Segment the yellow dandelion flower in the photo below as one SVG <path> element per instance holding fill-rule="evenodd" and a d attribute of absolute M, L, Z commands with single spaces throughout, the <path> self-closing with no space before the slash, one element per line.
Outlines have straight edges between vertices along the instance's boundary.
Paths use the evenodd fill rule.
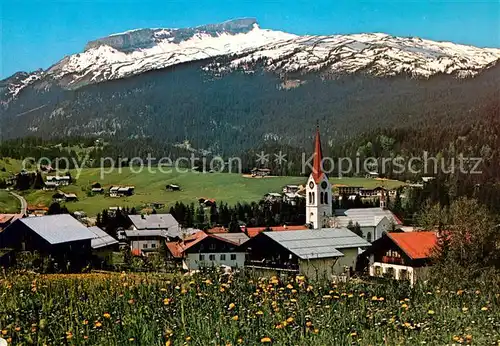
<path fill-rule="evenodd" d="M 401 307 L 407 309 L 408 309 L 408 305 L 406 304 L 402 304 Z"/>
<path fill-rule="evenodd" d="M 288 289 L 292 289 L 294 287 L 290 284 L 288 284 L 287 287 Z"/>
<path fill-rule="evenodd" d="M 462 290 L 458 290 L 456 294 L 458 295 L 462 295 L 464 291 Z"/>
<path fill-rule="evenodd" d="M 110 319 L 111 315 L 110 314 L 106 312 L 106 313 L 103 314 L 103 317 L 107 319 Z"/>
<path fill-rule="evenodd" d="M 432 310 L 428 310 L 428 314 L 430 315 L 434 315 L 436 313 Z"/>
<path fill-rule="evenodd" d="M 325 295 L 324 294 L 323 299 L 330 299 L 333 297 L 330 295 Z"/>
<path fill-rule="evenodd" d="M 88 323 L 88 320 L 85 320 L 81 323 L 84 325 L 88 325 L 89 321 Z"/>
<path fill-rule="evenodd" d="M 268 343 L 272 342 L 271 338 L 267 337 L 263 337 L 262 339 L 261 337 L 261 343 Z"/>
<path fill-rule="evenodd" d="M 192 338 L 189 336 L 188 335 L 185 339 L 186 341 L 190 341 Z"/>
<path fill-rule="evenodd" d="M 239 344 L 243 343 L 243 339 L 241 338 L 240 338 L 237 340 L 238 344 Z"/>
<path fill-rule="evenodd" d="M 236 315 L 232 317 L 232 320 L 237 321 L 238 321 L 238 315 Z"/>
<path fill-rule="evenodd" d="M 468 308 L 467 307 L 463 307 L 462 310 L 463 312 L 467 312 L 468 310 Z"/>
<path fill-rule="evenodd" d="M 261 316 L 264 314 L 263 311 L 260 310 L 256 312 L 256 315 Z"/>
<path fill-rule="evenodd" d="M 286 322 L 288 323 L 292 323 L 294 320 L 294 318 L 292 317 L 288 317 L 290 318 L 287 318 Z"/>
<path fill-rule="evenodd" d="M 312 322 L 311 321 L 307 321 L 306 324 L 307 327 L 311 327 L 312 326 Z"/>
<path fill-rule="evenodd" d="M 466 340 L 471 341 L 473 338 L 473 336 L 469 334 L 465 336 Z"/>
<path fill-rule="evenodd" d="M 18 332 L 22 329 L 18 326 L 16 328 L 15 326 L 15 331 Z"/>
<path fill-rule="evenodd" d="M 98 328 L 102 327 L 102 323 L 98 321 L 95 322 L 95 327 Z"/>
<path fill-rule="evenodd" d="M 315 328 L 313 332 L 316 334 L 320 333 L 319 332 L 319 329 L 316 328 L 316 330 Z"/>
<path fill-rule="evenodd" d="M 353 332 L 349 335 L 352 337 L 353 337 L 357 336 L 357 333 L 355 332 Z"/>
<path fill-rule="evenodd" d="M 130 340 L 128 341 L 132 342 L 136 339 L 132 337 L 128 339 Z"/>
<path fill-rule="evenodd" d="M 1 333 L 3 335 L 7 335 L 8 331 L 6 330 L 2 330 Z"/>
<path fill-rule="evenodd" d="M 382 301 L 386 300 L 383 298 L 385 297 L 381 297 L 377 300 Z"/>
<path fill-rule="evenodd" d="M 229 310 L 231 310 L 235 308 L 235 304 L 234 303 L 230 303 L 228 307 Z"/>
<path fill-rule="evenodd" d="M 294 303 L 298 301 L 297 300 L 293 298 L 289 300 L 291 301 L 290 302 Z"/>
<path fill-rule="evenodd" d="M 488 309 L 489 308 L 485 306 L 481 308 L 481 311 L 487 311 Z"/>
<path fill-rule="evenodd" d="M 374 296 L 370 299 L 373 301 L 377 301 L 378 299 L 378 297 L 376 296 Z"/>
<path fill-rule="evenodd" d="M 365 293 L 361 293 L 360 292 L 359 297 L 364 297 L 365 295 Z"/>

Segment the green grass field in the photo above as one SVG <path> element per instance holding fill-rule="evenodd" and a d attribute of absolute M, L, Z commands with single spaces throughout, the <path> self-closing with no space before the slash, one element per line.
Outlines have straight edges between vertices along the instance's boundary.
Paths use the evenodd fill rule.
<path fill-rule="evenodd" d="M 19 212 L 20 205 L 19 201 L 8 192 L 4 190 L 0 190 L 0 213 L 14 213 Z"/>
<path fill-rule="evenodd" d="M 71 171 L 72 177 L 76 179 L 76 183 L 60 189 L 66 193 L 75 193 L 80 201 L 65 204 L 70 211 L 82 210 L 92 217 L 103 210 L 113 206 L 134 207 L 138 208 L 154 202 L 165 204 L 167 209 L 176 202 L 195 203 L 199 197 L 211 198 L 231 204 L 242 202 L 259 201 L 267 192 L 281 192 L 284 185 L 289 184 L 306 184 L 307 177 L 279 177 L 253 178 L 245 177 L 239 174 L 217 173 L 203 173 L 191 172 L 183 173 L 175 172 L 167 174 L 158 173 L 151 173 L 146 170 L 138 174 L 134 173 L 128 168 L 123 168 L 121 174 L 117 169 L 114 173 L 106 174 L 101 180 L 101 170 L 97 168 L 83 169 L 79 177 L 76 171 Z M 87 192 L 93 182 L 99 182 L 107 191 L 111 185 L 119 185 L 124 186 L 131 185 L 135 186 L 135 195 L 124 198 L 113 198 L 102 195 L 88 196 Z M 363 178 L 331 178 L 332 185 L 343 185 L 372 187 L 381 186 L 381 181 Z M 54 191 L 42 191 L 28 191 L 22 192 L 29 204 L 40 204 L 50 205 Z M 386 180 L 383 185 L 387 188 L 396 188 L 404 183 L 392 180 Z M 180 185 L 182 191 L 169 192 L 165 188 L 167 184 L 175 184 Z M 11 198 L 11 196 L 0 197 L 0 204 L 7 197 Z M 11 161 L 11 166 L 15 167 L 15 162 Z"/>

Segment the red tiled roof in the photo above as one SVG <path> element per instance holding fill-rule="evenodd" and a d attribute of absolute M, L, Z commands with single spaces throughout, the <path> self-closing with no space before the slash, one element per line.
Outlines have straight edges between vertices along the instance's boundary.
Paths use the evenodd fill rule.
<path fill-rule="evenodd" d="M 174 257 L 179 258 L 183 257 L 183 253 L 188 249 L 197 244 L 206 238 L 210 237 L 216 239 L 220 240 L 227 243 L 230 243 L 234 245 L 240 245 L 236 243 L 227 239 L 222 238 L 212 234 L 208 234 L 203 231 L 200 231 L 186 238 L 185 238 L 183 242 L 166 242 L 167 247 Z"/>
<path fill-rule="evenodd" d="M 308 227 L 299 225 L 300 226 L 276 226 L 270 227 L 272 231 L 287 231 L 304 230 L 308 229 Z M 268 228 L 266 227 L 251 227 L 246 229 L 247 235 L 251 238 L 255 237 L 255 236 L 264 231 Z"/>
<path fill-rule="evenodd" d="M 173 257 L 178 258 L 182 258 L 182 249 L 179 243 L 175 242 L 166 242 L 166 245 Z"/>
<path fill-rule="evenodd" d="M 212 234 L 223 233 L 227 233 L 228 231 L 229 230 L 222 226 L 218 227 L 214 227 L 208 230 L 207 229 L 207 233 Z"/>
<path fill-rule="evenodd" d="M 424 259 L 429 257 L 432 249 L 436 246 L 437 242 L 437 236 L 436 232 L 432 231 L 426 231 L 422 232 L 387 233 L 387 236 L 394 241 L 394 243 L 412 259 Z"/>
<path fill-rule="evenodd" d="M 23 215 L 21 214 L 0 214 L 0 223 L 6 223 L 10 221 L 10 223 L 11 223 L 18 219 L 23 217 Z"/>

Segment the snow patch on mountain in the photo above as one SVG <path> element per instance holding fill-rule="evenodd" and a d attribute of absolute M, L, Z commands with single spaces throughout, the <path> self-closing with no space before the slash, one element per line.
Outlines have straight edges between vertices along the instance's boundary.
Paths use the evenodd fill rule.
<path fill-rule="evenodd" d="M 404 73 L 417 77 L 427 78 L 438 73 L 455 74 L 459 77 L 470 77 L 497 63 L 500 58 L 500 49 L 488 49 L 456 44 L 448 42 L 438 42 L 416 38 L 403 38 L 378 33 L 371 34 L 336 35 L 332 36 L 304 36 L 285 42 L 272 43 L 254 51 L 241 55 L 232 61 L 229 66 L 221 67 L 228 69 L 242 68 L 247 70 L 252 68 L 256 61 L 262 61 L 267 70 L 283 73 L 290 73 L 294 72 L 305 73 L 320 71 L 333 74 L 352 73 L 364 71 L 376 76 L 393 76 Z M 222 70 L 214 66 L 214 70 Z"/>

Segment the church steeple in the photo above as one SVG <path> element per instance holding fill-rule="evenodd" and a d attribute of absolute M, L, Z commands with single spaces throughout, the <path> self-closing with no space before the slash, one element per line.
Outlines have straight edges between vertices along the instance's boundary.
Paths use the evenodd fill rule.
<path fill-rule="evenodd" d="M 323 158 L 322 151 L 320 136 L 319 126 L 317 126 L 316 133 L 314 148 L 312 173 L 314 181 L 317 183 L 321 180 L 323 174 L 322 163 Z"/>
<path fill-rule="evenodd" d="M 317 127 L 315 136 L 314 147 L 312 171 L 306 186 L 306 222 L 316 229 L 319 228 L 326 227 L 332 214 L 332 188 L 327 176 L 324 171 L 322 165 L 323 156 L 321 144 L 319 127 Z"/>

